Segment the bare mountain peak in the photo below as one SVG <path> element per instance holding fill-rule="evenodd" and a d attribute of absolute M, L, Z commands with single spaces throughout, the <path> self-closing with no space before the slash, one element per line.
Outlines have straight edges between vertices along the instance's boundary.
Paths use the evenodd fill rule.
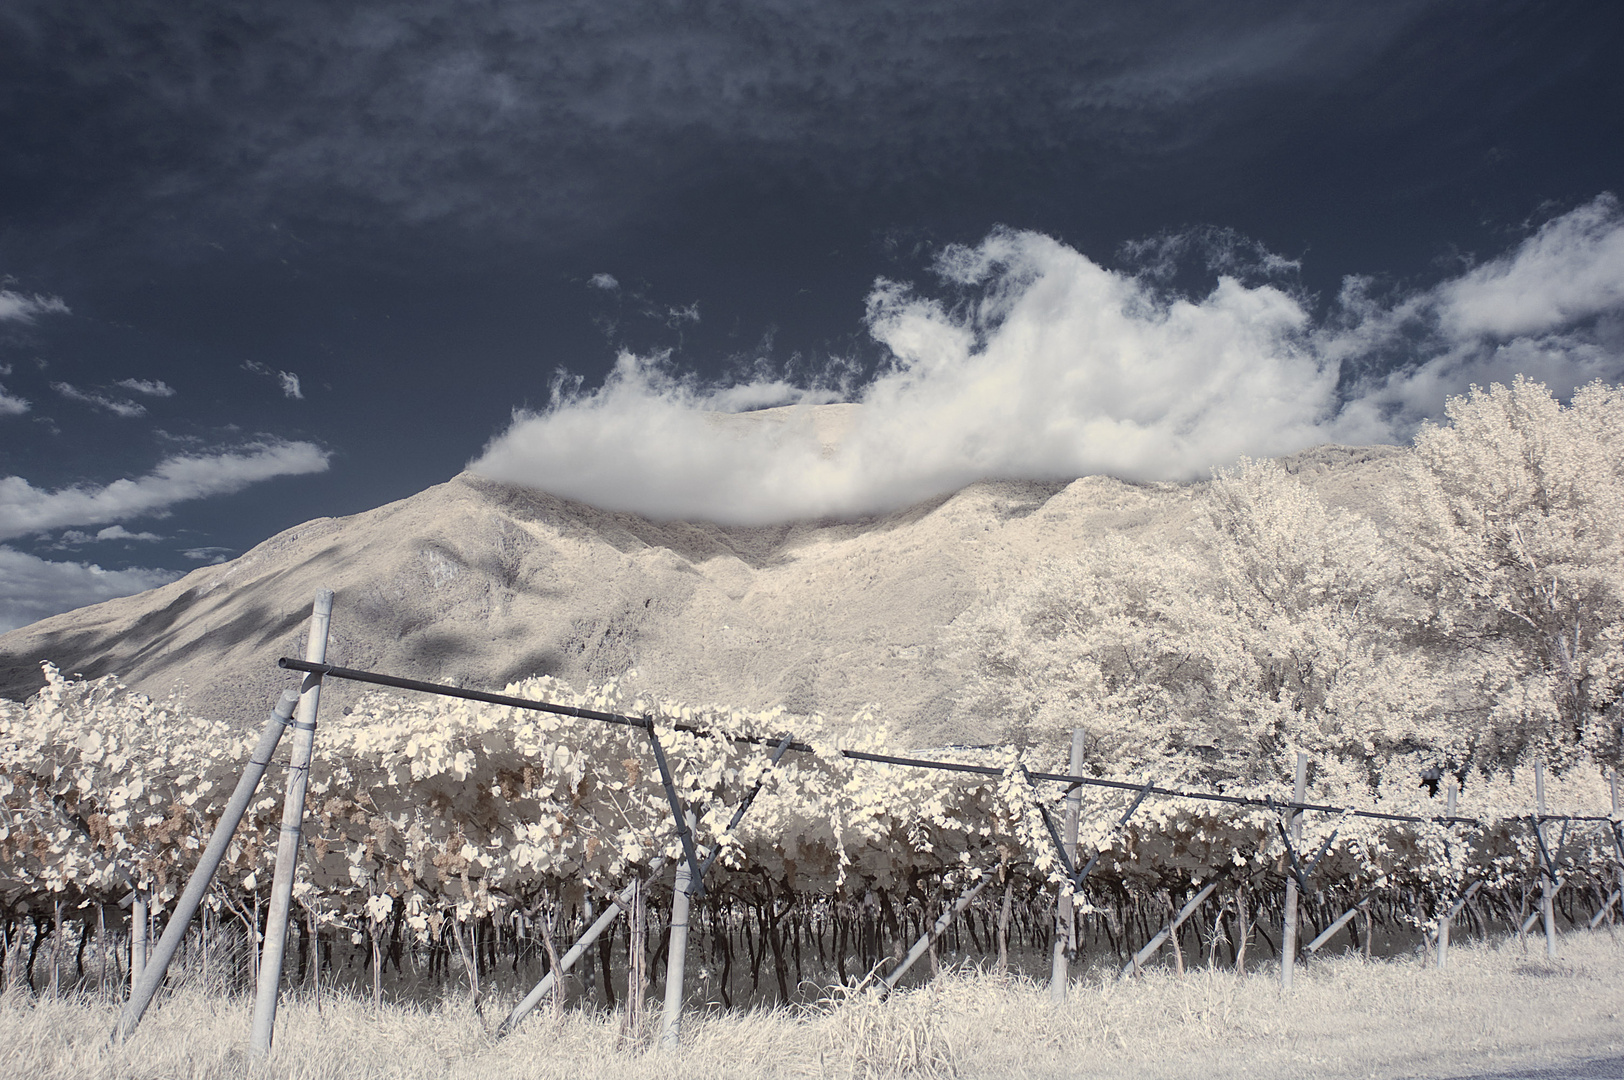
<path fill-rule="evenodd" d="M 1014 580 L 1036 562 L 1108 531 L 1183 543 L 1193 510 L 1192 485 L 1128 483 L 1097 475 L 1068 482 L 990 480 L 898 511 L 858 519 L 746 527 L 647 519 L 464 473 L 409 498 L 345 518 L 318 518 L 278 534 L 232 561 L 202 568 L 162 588 L 59 615 L 0 636 L 0 695 L 24 698 L 41 685 L 40 660 L 92 677 L 116 672 L 131 686 L 160 697 L 182 684 L 192 709 L 254 725 L 292 678 L 274 664 L 280 655 L 302 655 L 307 612 L 317 587 L 337 592 L 329 658 L 340 664 L 493 688 L 541 672 L 581 685 L 621 677 L 640 690 L 681 700 L 848 715 L 868 703 L 910 737 L 928 740 L 941 733 L 964 675 L 941 647 L 944 630 L 994 582 Z M 1375 499 L 1402 452 L 1389 448 L 1321 447 L 1284 461 L 1332 502 L 1355 507 Z M 856 406 L 817 406 L 723 419 L 719 423 L 806 423 L 834 447 Z M 359 691 L 339 685 L 323 701 L 339 708 Z"/>

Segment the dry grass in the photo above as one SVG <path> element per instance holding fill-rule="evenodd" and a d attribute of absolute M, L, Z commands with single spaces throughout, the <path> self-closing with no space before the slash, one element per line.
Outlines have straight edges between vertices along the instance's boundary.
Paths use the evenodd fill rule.
<path fill-rule="evenodd" d="M 677 1054 L 624 1044 L 619 1018 L 568 1012 L 555 1021 L 543 1010 L 500 1043 L 468 1006 L 374 1008 L 356 999 L 324 997 L 322 1010 L 299 998 L 283 1004 L 274 1056 L 260 1075 L 316 1080 L 465 1077 L 632 1080 L 684 1077 L 1109 1077 L 1162 1078 L 1443 1077 L 1624 1055 L 1624 939 L 1605 931 L 1564 935 L 1560 960 L 1546 962 L 1540 941 L 1463 945 L 1451 951 L 1451 969 L 1441 973 L 1416 960 L 1364 962 L 1352 956 L 1313 962 L 1286 996 L 1267 972 L 1238 977 L 1226 972 L 1148 973 L 1126 984 L 1085 976 L 1058 1008 L 1034 983 L 973 973 L 951 975 L 883 1002 L 865 994 L 816 1009 L 688 1015 Z M 253 1075 L 245 1059 L 249 1002 L 185 989 L 155 1007 L 130 1043 L 117 1049 L 107 1043 L 117 1004 L 91 998 L 34 1001 L 16 993 L 0 998 L 0 1050 L 6 1076 L 18 1078 L 205 1078 Z"/>

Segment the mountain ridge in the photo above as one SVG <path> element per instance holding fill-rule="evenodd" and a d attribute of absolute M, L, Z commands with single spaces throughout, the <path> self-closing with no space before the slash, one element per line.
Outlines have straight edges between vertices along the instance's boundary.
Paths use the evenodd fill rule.
<path fill-rule="evenodd" d="M 945 631 L 959 613 L 1041 561 L 1106 531 L 1182 544 L 1199 484 L 1139 483 L 1094 476 L 1066 482 L 992 480 L 893 512 L 859 519 L 745 527 L 646 519 L 463 473 L 419 494 L 344 518 L 317 518 L 279 533 L 230 562 L 204 567 L 160 588 L 50 617 L 0 636 L 0 697 L 24 698 L 42 685 L 41 659 L 90 678 L 116 672 L 130 687 L 159 698 L 182 686 L 189 709 L 255 726 L 292 677 L 274 665 L 281 655 L 302 656 L 309 605 L 318 586 L 337 593 L 328 656 L 336 664 L 496 689 L 530 674 L 551 674 L 577 685 L 618 679 L 637 692 L 684 701 L 848 716 L 867 705 L 913 742 L 974 737 L 953 725 L 953 700 L 969 671 L 944 646 Z M 1305 451 L 1283 462 L 1329 502 L 1372 512 L 1404 452 L 1399 447 L 1327 447 Z M 324 709 L 351 705 L 361 688 L 335 684 L 324 695 Z"/>

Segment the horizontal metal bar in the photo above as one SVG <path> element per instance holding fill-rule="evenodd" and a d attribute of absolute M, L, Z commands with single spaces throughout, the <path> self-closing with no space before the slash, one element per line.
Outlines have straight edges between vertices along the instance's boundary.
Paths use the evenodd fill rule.
<path fill-rule="evenodd" d="M 462 688 L 284 657 L 277 662 L 281 668 L 329 677 L 574 717 L 649 730 L 656 721 L 648 717 L 635 717 Z M 1030 779 L 1066 784 L 1244 806 L 1282 808 L 1297 811 L 1347 815 L 1368 819 L 1421 823 L 1485 825 L 1481 819 L 1458 816 L 1419 816 L 1262 798 L 1180 790 L 1102 778 L 1031 772 Z M 941 761 L 840 749 L 839 755 L 850 760 L 994 777 L 1005 774 L 1001 767 Z M 734 742 L 776 748 L 782 740 L 752 736 L 724 735 L 688 724 L 677 723 L 669 726 L 675 731 L 702 736 L 725 737 Z M 1544 820 L 1611 821 L 1610 815 L 1560 817 L 1548 814 Z M 811 744 L 791 741 L 786 749 L 806 753 L 817 752 Z"/>

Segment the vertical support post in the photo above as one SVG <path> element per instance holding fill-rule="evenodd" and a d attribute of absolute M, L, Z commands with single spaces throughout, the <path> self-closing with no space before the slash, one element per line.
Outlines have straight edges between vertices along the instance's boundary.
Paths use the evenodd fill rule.
<path fill-rule="evenodd" d="M 1298 901 L 1298 890 L 1296 877 L 1294 873 L 1287 880 L 1283 924 L 1281 955 L 1281 990 L 1289 990 L 1292 985 L 1297 947 Z M 1305 800 L 1306 791 L 1307 753 L 1298 751 L 1296 761 L 1293 802 L 1300 804 Z M 1300 848 L 1302 828 L 1302 812 L 1294 808 L 1292 814 L 1290 832 L 1292 848 Z"/>
<path fill-rule="evenodd" d="M 1615 838 L 1620 837 L 1620 800 L 1618 776 L 1616 768 L 1609 768 L 1608 777 L 1611 799 L 1611 815 L 1613 819 L 1612 826 L 1615 832 Z M 1617 869 L 1617 890 L 1624 902 L 1624 843 L 1621 843 L 1617 851 L 1618 864 Z"/>
<path fill-rule="evenodd" d="M 679 860 L 676 870 L 667 958 L 665 991 L 660 1039 L 662 1050 L 673 1051 L 678 1047 L 682 1004 L 684 995 L 685 963 L 690 905 L 690 889 L 693 883 L 692 864 L 689 860 Z M 691 833 L 697 823 L 693 810 L 688 810 L 685 816 L 686 827 Z"/>
<path fill-rule="evenodd" d="M 1440 917 L 1437 934 L 1436 968 L 1441 970 L 1447 967 L 1447 956 L 1450 940 L 1452 913 L 1446 910 Z M 1455 816 L 1458 792 L 1457 781 L 1451 776 L 1446 783 L 1446 817 L 1451 818 Z M 1454 825 L 1448 824 L 1445 829 L 1452 829 Z"/>
<path fill-rule="evenodd" d="M 132 910 L 131 992 L 113 1034 L 114 1042 L 121 1042 L 133 1032 L 152 1000 L 208 888 L 298 702 L 298 693 L 290 689 L 285 692 L 269 719 L 229 801 L 149 960 L 147 955 L 148 893 L 137 888 Z"/>
<path fill-rule="evenodd" d="M 258 970 L 258 983 L 250 1036 L 249 1057 L 260 1061 L 268 1055 L 272 1040 L 296 863 L 300 844 L 305 795 L 310 771 L 322 677 L 313 673 L 306 676 L 299 699 L 276 862 L 262 953 Z M 324 663 L 333 602 L 332 590 L 319 589 L 314 602 L 305 658 L 307 662 Z"/>
<path fill-rule="evenodd" d="M 1547 957 L 1554 960 L 1557 955 L 1556 932 L 1554 917 L 1554 903 L 1555 883 L 1552 879 L 1555 867 L 1542 865 L 1541 884 L 1541 910 L 1545 932 Z M 1544 817 L 1546 810 L 1544 787 L 1544 763 L 1542 759 L 1535 759 L 1536 800 L 1538 816 L 1536 822 L 1539 843 L 1544 847 L 1545 841 Z"/>
<path fill-rule="evenodd" d="M 1074 892 L 1063 886 L 1058 891 L 1051 969 L 1050 996 L 1053 1001 L 1065 1001 L 1069 982 L 1069 961 L 1075 950 Z M 1071 866 L 1076 866 L 1080 810 L 1080 788 L 1075 786 L 1066 794 L 1065 852 Z M 1085 732 L 1078 727 L 1072 733 L 1068 774 L 1075 777 L 1082 775 Z"/>
<path fill-rule="evenodd" d="M 134 1000 L 142 980 L 147 960 L 148 895 L 145 890 L 137 888 L 135 892 L 131 908 L 130 960 L 131 1000 Z M 139 1013 L 130 1025 L 131 1030 L 139 1018 Z"/>

